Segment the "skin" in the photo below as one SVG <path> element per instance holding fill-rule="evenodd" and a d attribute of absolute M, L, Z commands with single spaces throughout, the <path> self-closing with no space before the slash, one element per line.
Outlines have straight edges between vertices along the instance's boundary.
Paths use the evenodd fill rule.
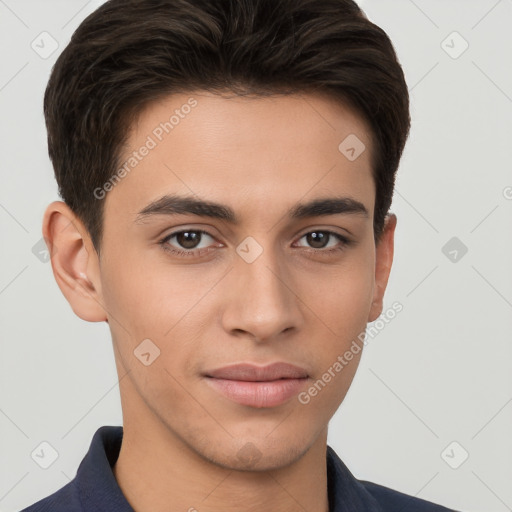
<path fill-rule="evenodd" d="M 199 104 L 106 195 L 101 257 L 96 253 L 84 224 L 60 200 L 47 206 L 42 233 L 55 250 L 51 262 L 56 281 L 76 315 L 90 322 L 107 321 L 112 335 L 123 410 L 124 437 L 118 461 L 113 470 L 120 487 L 135 511 L 293 511 L 328 512 L 325 457 L 328 423 L 348 392 L 361 356 L 361 351 L 306 405 L 293 398 L 276 407 L 261 408 L 235 404 L 206 384 L 203 372 L 235 363 L 248 362 L 263 365 L 281 360 L 305 368 L 309 375 L 308 390 L 382 311 L 384 294 L 392 264 L 396 215 L 388 215 L 384 232 L 376 246 L 373 231 L 375 187 L 371 172 L 371 142 L 369 129 L 361 117 L 345 106 L 319 94 L 275 96 L 269 98 L 225 97 L 201 91 L 168 97 L 147 107 L 130 130 L 125 157 L 142 146 L 154 129 L 192 96 Z M 240 224 L 194 215 L 157 215 L 136 223 L 137 213 L 151 202 L 168 193 L 191 195 L 229 205 L 240 218 Z M 286 211 L 297 203 L 336 195 L 350 197 L 364 204 L 370 215 L 338 214 L 291 220 Z M 200 256 L 177 256 L 165 251 L 159 241 L 169 234 L 186 228 L 207 230 L 197 247 L 211 250 Z M 345 236 L 354 243 L 327 255 L 321 245 L 314 245 L 306 234 L 326 230 Z M 355 161 L 349 161 L 337 147 L 350 134 L 356 134 L 367 148 Z M 148 337 L 160 349 L 160 356 L 147 367 L 133 354 L 137 346 Z M 236 247 L 249 235 L 264 249 L 255 261 L 249 264 L 237 254 Z M 176 236 L 166 243 L 173 248 L 192 251 L 194 245 L 182 246 Z M 237 456 L 244 447 L 256 454 L 252 462 Z M 324 244 L 327 249 L 342 245 L 334 235 Z"/>

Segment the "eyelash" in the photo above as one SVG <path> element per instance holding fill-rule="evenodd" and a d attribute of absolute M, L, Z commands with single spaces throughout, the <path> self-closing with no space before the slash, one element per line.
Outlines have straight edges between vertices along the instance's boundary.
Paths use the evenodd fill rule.
<path fill-rule="evenodd" d="M 199 229 L 183 229 L 185 230 L 176 231 L 168 235 L 161 240 L 159 242 L 163 250 L 176 256 L 195 257 L 201 256 L 212 250 L 211 248 L 201 249 L 181 250 L 170 247 L 167 242 L 175 236 L 185 232 L 191 232 L 205 234 L 212 238 L 216 238 L 206 231 Z M 299 239 L 299 240 L 311 233 L 325 233 L 333 236 L 339 240 L 342 244 L 333 248 L 327 249 L 317 249 L 311 248 L 306 252 L 320 253 L 330 255 L 344 250 L 354 242 L 336 232 L 318 229 L 319 230 L 313 230 L 303 234 Z"/>

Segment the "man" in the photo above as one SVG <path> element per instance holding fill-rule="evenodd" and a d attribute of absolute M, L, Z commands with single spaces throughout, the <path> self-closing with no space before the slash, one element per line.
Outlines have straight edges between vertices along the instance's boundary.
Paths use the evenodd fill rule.
<path fill-rule="evenodd" d="M 109 323 L 120 382 L 123 427 L 101 426 L 73 481 L 25 511 L 213 512 L 240 511 L 442 511 L 447 509 L 372 483 L 356 480 L 327 442 L 328 423 L 347 393 L 361 357 L 365 325 L 379 317 L 392 262 L 396 216 L 389 213 L 395 176 L 410 125 L 407 87 L 390 40 L 351 0 L 113 0 L 104 4 L 80 25 L 52 71 L 44 100 L 49 149 L 62 199 L 47 206 L 42 230 L 52 253 L 52 267 L 57 283 L 76 314 L 85 321 Z"/>

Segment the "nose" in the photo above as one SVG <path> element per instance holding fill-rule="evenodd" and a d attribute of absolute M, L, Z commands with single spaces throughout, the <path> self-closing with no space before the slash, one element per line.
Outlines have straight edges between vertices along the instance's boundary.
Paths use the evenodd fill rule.
<path fill-rule="evenodd" d="M 246 335 L 260 342 L 270 341 L 300 328 L 303 321 L 298 298 L 294 291 L 293 275 L 270 249 L 265 249 L 257 259 L 250 263 L 241 258 L 237 257 L 234 264 L 235 268 L 230 272 L 229 281 L 226 285 L 229 289 L 228 298 L 224 306 L 222 321 L 224 329 L 231 334 L 239 337 Z"/>

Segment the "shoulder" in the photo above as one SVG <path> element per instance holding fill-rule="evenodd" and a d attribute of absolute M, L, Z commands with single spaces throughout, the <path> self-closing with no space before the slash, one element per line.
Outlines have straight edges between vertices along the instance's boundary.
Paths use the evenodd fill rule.
<path fill-rule="evenodd" d="M 402 510 L 409 512 L 457 512 L 452 509 L 447 508 L 397 491 L 372 482 L 361 480 L 359 482 L 375 499 L 382 508 L 383 512 L 397 512 Z"/>
<path fill-rule="evenodd" d="M 52 494 L 23 509 L 21 512 L 82 512 L 82 507 L 79 500 L 74 481 L 71 481 L 63 487 L 59 489 Z"/>

